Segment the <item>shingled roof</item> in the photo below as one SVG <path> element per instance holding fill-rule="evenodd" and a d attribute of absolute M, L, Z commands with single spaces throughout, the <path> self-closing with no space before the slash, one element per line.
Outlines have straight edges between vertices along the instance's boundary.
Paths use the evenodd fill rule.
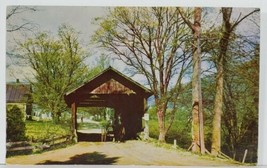
<path fill-rule="evenodd" d="M 83 102 L 84 101 L 88 101 L 92 95 L 114 95 L 112 96 L 121 95 L 129 95 L 134 94 L 146 98 L 150 97 L 153 94 L 151 90 L 143 86 L 129 77 L 126 76 L 117 70 L 111 67 L 108 68 L 97 75 L 95 77 L 69 92 L 67 92 L 64 96 L 66 103 L 67 103 L 69 107 L 73 101 Z"/>
<path fill-rule="evenodd" d="M 6 102 L 9 103 L 27 103 L 29 98 L 29 96 L 31 93 L 31 89 L 30 84 L 18 83 L 8 83 L 6 86 Z"/>
<path fill-rule="evenodd" d="M 143 86 L 129 77 L 128 77 L 117 70 L 110 66 L 111 67 L 109 67 L 99 74 L 95 76 L 95 77 L 90 80 L 86 82 L 80 86 L 66 93 L 65 96 L 67 96 L 85 87 L 91 83 L 92 83 L 96 80 L 101 76 L 103 76 L 107 74 L 112 75 L 110 76 L 114 75 L 118 75 L 125 79 L 127 81 L 128 81 L 140 89 L 145 93 L 148 93 L 150 96 L 152 93 L 153 92 L 149 89 Z M 114 83 L 114 79 L 110 81 L 109 80 L 109 84 L 110 82 Z M 94 92 L 95 91 L 99 89 L 100 88 L 95 88 Z M 120 84 L 115 84 L 118 85 Z"/>

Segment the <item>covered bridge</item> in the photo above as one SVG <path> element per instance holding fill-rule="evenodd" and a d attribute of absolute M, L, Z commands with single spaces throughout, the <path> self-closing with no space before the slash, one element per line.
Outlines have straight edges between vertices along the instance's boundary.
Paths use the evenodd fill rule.
<path fill-rule="evenodd" d="M 142 128 L 142 118 L 146 110 L 146 106 L 147 98 L 151 96 L 152 92 L 148 89 L 140 84 L 111 67 L 109 67 L 100 74 L 95 77 L 77 88 L 65 94 L 64 98 L 68 106 L 72 111 L 72 126 L 74 135 L 77 135 L 77 107 L 109 107 L 115 109 L 115 118 L 121 116 L 122 123 L 125 129 L 125 139 L 135 138 L 138 132 L 141 132 Z"/>

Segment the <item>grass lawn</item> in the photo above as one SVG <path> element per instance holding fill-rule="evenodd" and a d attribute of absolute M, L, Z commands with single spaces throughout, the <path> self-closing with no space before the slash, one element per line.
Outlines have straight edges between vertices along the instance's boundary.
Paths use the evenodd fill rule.
<path fill-rule="evenodd" d="M 186 149 L 190 146 L 191 142 L 191 134 L 190 130 L 185 130 L 185 128 L 181 128 L 181 124 L 180 124 L 176 121 L 175 121 L 172 126 L 171 128 L 167 134 L 165 138 L 166 138 L 166 143 L 171 144 L 173 144 L 174 140 L 177 140 L 177 145 L 182 148 Z M 157 120 L 149 120 L 149 136 L 154 139 L 158 139 L 159 133 L 158 123 Z M 167 126 L 170 123 L 166 123 Z"/>
<path fill-rule="evenodd" d="M 11 151 L 7 152 L 6 156 L 7 158 L 12 156 L 19 155 L 23 155 L 35 153 L 39 153 L 45 151 L 51 150 L 59 148 L 63 148 L 73 143 L 70 141 L 63 141 L 66 139 L 57 139 L 53 140 L 51 146 L 50 142 L 52 142 L 46 140 L 50 140 L 54 137 L 61 137 L 66 135 L 70 135 L 70 126 L 66 124 L 55 124 L 51 121 L 31 121 L 27 120 L 25 121 L 26 131 L 26 136 L 28 140 L 26 141 L 31 141 L 30 146 L 34 148 L 29 150 L 25 150 Z M 44 142 L 50 145 L 48 148 L 43 148 L 40 146 L 42 146 Z M 24 147 L 25 145 L 19 145 L 16 147 Z M 26 145 L 28 148 L 29 146 Z"/>
<path fill-rule="evenodd" d="M 58 136 L 62 136 L 70 134 L 70 127 L 66 125 L 55 124 L 51 121 L 28 121 L 28 120 L 25 122 L 26 126 L 26 136 L 31 140 L 35 142 L 44 141 L 42 140 L 49 139 L 54 136 L 56 137 Z"/>
<path fill-rule="evenodd" d="M 94 123 L 78 123 L 78 130 L 94 129 L 96 129 L 101 128 L 100 124 Z"/>

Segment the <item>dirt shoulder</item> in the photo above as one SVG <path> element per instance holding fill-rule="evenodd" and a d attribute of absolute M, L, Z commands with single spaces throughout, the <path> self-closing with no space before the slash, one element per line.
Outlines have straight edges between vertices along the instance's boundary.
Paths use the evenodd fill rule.
<path fill-rule="evenodd" d="M 177 150 L 171 149 L 167 149 L 162 147 L 158 147 L 153 144 L 140 141 L 128 141 L 124 143 L 104 142 L 80 142 L 72 146 L 62 149 L 46 152 L 39 154 L 19 156 L 11 157 L 6 159 L 7 164 L 33 165 L 40 164 L 72 164 L 113 165 L 154 165 L 158 166 L 162 165 L 169 166 L 233 166 L 238 164 L 229 161 L 215 158 L 205 157 L 197 155 L 192 154 L 189 152 L 184 152 Z"/>

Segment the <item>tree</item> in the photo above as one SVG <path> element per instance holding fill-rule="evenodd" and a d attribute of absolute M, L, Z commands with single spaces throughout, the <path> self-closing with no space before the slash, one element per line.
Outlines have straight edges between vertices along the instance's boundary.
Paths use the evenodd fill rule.
<path fill-rule="evenodd" d="M 202 99 L 201 84 L 201 80 L 200 76 L 201 72 L 201 46 L 200 42 L 201 30 L 201 17 L 202 9 L 198 7 L 197 6 L 194 10 L 194 23 L 190 23 L 189 19 L 186 19 L 181 9 L 179 9 L 179 12 L 185 22 L 189 27 L 192 31 L 193 35 L 193 43 L 192 47 L 193 57 L 193 64 L 192 85 L 192 151 L 197 153 L 200 152 L 203 154 L 205 153 L 204 132 L 203 123 Z"/>
<path fill-rule="evenodd" d="M 96 76 L 97 75 L 103 72 L 109 65 L 110 67 L 110 59 L 103 54 L 101 54 L 100 57 L 96 57 L 95 59 L 95 63 L 92 65 L 91 66 L 90 71 L 87 78 L 89 80 Z M 106 107 L 80 107 L 79 110 L 81 110 L 83 113 L 84 115 L 84 112 L 89 115 L 93 116 L 98 115 L 102 115 L 102 118 L 106 117 L 105 116 L 105 111 Z"/>
<path fill-rule="evenodd" d="M 99 55 L 101 56 L 95 58 L 94 61 L 95 61 L 91 66 L 92 68 L 90 70 L 89 78 L 92 78 L 99 74 L 103 71 L 110 66 L 110 61 L 109 57 L 107 57 L 103 54 Z"/>
<path fill-rule="evenodd" d="M 224 66 L 226 62 L 228 47 L 230 39 L 230 38 L 235 30 L 235 29 L 239 24 L 241 22 L 246 18 L 252 14 L 260 10 L 254 10 L 241 18 L 241 14 L 237 20 L 232 23 L 231 21 L 232 9 L 233 8 L 222 8 L 223 21 L 222 24 L 222 37 L 220 38 L 219 45 L 219 50 L 218 57 L 216 63 L 217 74 L 216 77 L 216 93 L 214 103 L 214 112 L 213 123 L 212 140 L 212 144 L 211 151 L 212 155 L 213 155 L 217 156 L 221 150 L 221 116 L 223 111 L 222 106 L 223 108 L 223 93 L 224 83 L 223 85 L 224 77 Z"/>
<path fill-rule="evenodd" d="M 244 51 L 235 49 L 229 49 L 229 54 L 234 55 L 227 59 L 227 61 L 224 78 L 224 94 L 223 98 L 224 104 L 224 112 L 222 116 L 222 127 L 224 136 L 222 136 L 222 142 L 224 139 L 223 148 L 221 149 L 235 159 L 240 160 L 242 159 L 242 155 L 239 151 L 243 151 L 246 149 L 250 150 L 248 158 L 251 162 L 256 162 L 255 154 L 257 153 L 257 144 L 258 122 L 258 107 L 259 85 L 259 46 L 258 42 L 253 42 L 246 37 L 239 37 L 242 41 L 241 45 L 246 46 Z"/>
<path fill-rule="evenodd" d="M 19 23 L 12 21 L 13 18 L 18 16 L 23 13 L 30 12 L 34 12 L 38 10 L 34 7 L 18 6 L 12 6 L 7 8 L 7 13 L 6 17 L 7 25 L 6 31 L 10 33 L 10 32 L 21 31 L 32 31 L 35 27 L 36 25 L 30 21 L 24 19 L 24 22 L 20 23 Z"/>
<path fill-rule="evenodd" d="M 102 18 L 99 24 L 100 28 L 96 32 L 94 36 L 93 41 L 98 43 L 102 47 L 115 56 L 121 61 L 126 64 L 128 69 L 134 74 L 141 74 L 146 78 L 147 84 L 153 92 L 155 100 L 159 129 L 159 141 L 164 143 L 166 134 L 171 126 L 174 119 L 174 114 L 177 108 L 176 103 L 181 87 L 181 82 L 190 64 L 190 51 L 186 45 L 188 38 L 188 30 L 177 10 L 177 8 L 166 8 L 162 7 L 158 8 L 133 8 L 117 7 L 110 11 L 109 16 Z M 172 107 L 170 120 L 170 124 L 166 127 L 166 111 L 167 107 Z"/>
<path fill-rule="evenodd" d="M 22 50 L 25 54 L 25 58 L 28 62 L 31 67 L 34 71 L 35 80 L 30 80 L 33 87 L 33 101 L 37 104 L 43 109 L 52 113 L 53 118 L 56 122 L 60 120 L 61 113 L 66 111 L 66 105 L 63 98 L 64 94 L 71 89 L 82 83 L 86 79 L 88 74 L 88 70 L 87 66 L 82 62 L 87 56 L 82 49 L 79 43 L 78 34 L 72 27 L 66 25 L 62 25 L 58 31 L 58 39 L 50 37 L 47 33 L 42 33 L 38 34 L 35 38 L 30 38 L 20 45 Z"/>
<path fill-rule="evenodd" d="M 13 64 L 17 65 L 21 65 L 23 64 L 23 60 L 21 55 L 20 54 L 16 52 L 16 41 L 18 41 L 21 36 L 35 31 L 37 27 L 37 24 L 33 23 L 33 22 L 22 17 L 23 14 L 32 13 L 37 11 L 37 7 L 17 6 L 9 6 L 8 8 L 7 6 L 6 22 L 7 42 L 7 49 L 6 54 L 7 58 L 6 65 L 7 68 Z M 13 38 L 11 41 L 11 36 L 13 36 Z"/>

